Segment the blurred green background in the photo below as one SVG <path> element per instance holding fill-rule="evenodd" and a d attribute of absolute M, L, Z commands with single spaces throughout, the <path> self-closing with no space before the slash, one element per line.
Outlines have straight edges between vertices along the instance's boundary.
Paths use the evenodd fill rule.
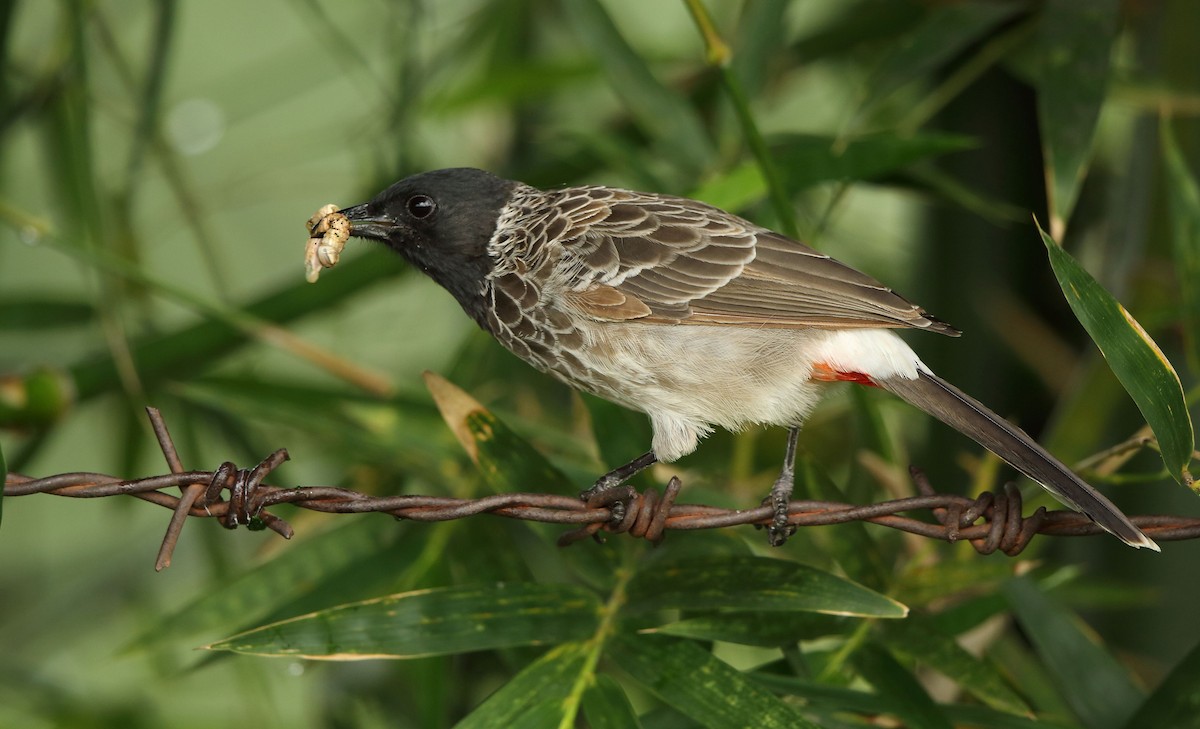
<path fill-rule="evenodd" d="M 1196 404 L 1200 203 L 1185 194 L 1200 169 L 1200 5 L 1189 0 L 1078 3 L 824 0 L 709 2 L 716 28 L 733 54 L 727 72 L 713 67 L 686 3 L 617 0 L 152 2 L 0 0 L 0 443 L 10 470 L 36 475 L 82 470 L 140 476 L 166 471 L 140 408 L 161 407 L 188 468 L 212 469 L 227 459 L 247 468 L 279 446 L 293 457 L 270 481 L 281 486 L 335 484 L 371 493 L 489 494 L 491 490 L 442 421 L 419 375 L 433 369 L 468 391 L 567 475 L 559 482 L 506 485 L 569 494 L 649 443 L 644 420 L 581 398 L 523 365 L 473 326 L 449 295 L 384 252 L 356 242 L 315 287 L 303 283 L 303 222 L 323 203 L 357 204 L 402 175 L 445 166 L 476 166 L 541 187 L 602 183 L 699 197 L 803 238 L 880 279 L 966 332 L 959 341 L 915 334 L 907 338 L 932 368 L 1032 432 L 1070 464 L 1132 437 L 1145 423 L 1067 308 L 1031 219 L 1054 224 L 1047 205 L 1046 148 L 1064 168 L 1055 195 L 1066 247 L 1143 323 L 1175 365 Z M 1021 706 L 1057 726 L 1120 726 L 1197 642 L 1191 561 L 1200 544 L 1166 543 L 1162 556 L 1133 552 L 1112 539 L 1040 540 L 1018 560 L 852 526 L 815 529 L 770 552 L 753 529 L 674 535 L 653 552 L 623 537 L 556 550 L 554 530 L 485 517 L 438 525 L 290 512 L 296 539 L 190 523 L 169 571 L 151 569 L 168 513 L 138 501 L 6 498 L 0 544 L 0 726 L 451 726 L 541 653 L 532 647 L 397 661 L 331 664 L 192 650 L 270 620 L 402 590 L 514 580 L 602 587 L 616 564 L 634 570 L 679 555 L 761 554 L 848 575 L 911 606 L 946 636 L 969 636 L 987 676 L 941 667 L 967 695 L 930 679 L 937 659 L 899 651 L 871 621 L 799 629 L 787 651 L 716 646 L 735 668 L 785 675 L 807 659 L 812 682 L 874 696 L 902 695 L 916 677 L 941 704 L 884 710 L 909 726 L 941 726 L 937 705 L 980 703 L 970 683 L 1000 682 L 1019 700 L 984 701 L 997 715 L 958 725 L 1021 726 Z M 1014 475 L 965 439 L 877 392 L 836 389 L 802 434 L 807 493 L 865 502 L 909 494 L 903 468 L 918 463 L 941 491 L 991 490 Z M 718 433 L 685 461 L 656 469 L 647 483 L 681 475 L 685 500 L 749 508 L 767 491 L 783 453 L 783 432 Z M 1157 455 L 1145 448 L 1115 470 L 1087 475 L 1129 513 L 1195 514 L 1194 496 L 1168 478 Z M 1080 655 L 1035 636 L 1016 602 L 1030 583 L 1088 621 L 1099 641 Z M 628 668 L 612 670 L 646 727 L 704 723 Z M 743 94 L 778 178 L 774 203 L 730 90 Z M 870 702 L 837 709 L 792 695 L 821 726 L 862 726 Z M 1176 141 L 1182 167 L 1167 169 L 1164 131 Z M 853 564 L 863 552 L 887 556 L 881 572 Z M 1160 707 L 1183 701 L 1184 689 L 1155 695 Z M 1112 711 L 1080 708 L 1108 697 Z M 1030 502 L 1054 506 L 1033 486 Z M 560 725 L 537 714 L 527 725 Z"/>

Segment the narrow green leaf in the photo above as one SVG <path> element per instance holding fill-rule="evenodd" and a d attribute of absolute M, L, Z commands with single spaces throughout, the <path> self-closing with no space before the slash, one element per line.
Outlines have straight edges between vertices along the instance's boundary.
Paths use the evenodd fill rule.
<path fill-rule="evenodd" d="M 652 432 L 648 418 L 644 415 L 591 395 L 583 394 L 582 398 L 589 413 L 594 438 L 606 468 L 612 468 L 627 462 L 649 449 L 652 438 Z"/>
<path fill-rule="evenodd" d="M 1200 644 L 1197 644 L 1171 671 L 1152 694 L 1148 696 L 1136 712 L 1125 725 L 1125 729 L 1140 729 L 1144 727 L 1170 727 L 1174 729 L 1200 729 L 1200 711 L 1196 711 L 1200 703 Z"/>
<path fill-rule="evenodd" d="M 1038 30 L 1039 66 L 1036 76 L 1039 124 L 1043 141 L 1047 190 L 1051 219 L 1051 231 L 1055 238 L 1061 240 L 1075 203 L 1090 159 L 1097 120 L 1106 94 L 1112 48 L 1117 29 L 1119 0 L 1047 0 L 1042 7 L 1040 25 Z"/>
<path fill-rule="evenodd" d="M 0 445 L 0 525 L 2 525 L 3 519 L 3 508 L 4 486 L 7 476 L 7 468 L 2 445 Z"/>
<path fill-rule="evenodd" d="M 74 300 L 51 299 L 36 295 L 8 296 L 0 298 L 0 331 L 44 331 L 48 329 L 73 327 L 91 322 L 96 316 L 96 308 L 86 301 Z"/>
<path fill-rule="evenodd" d="M 589 650 L 587 644 L 569 643 L 557 646 L 523 669 L 507 683 L 490 696 L 459 723 L 455 725 L 455 729 L 507 729 L 522 718 L 541 710 L 544 702 L 553 701 L 560 704 L 573 689 L 576 678 L 587 667 Z M 557 721 L 547 726 L 558 726 Z"/>
<path fill-rule="evenodd" d="M 893 710 L 904 726 L 916 729 L 951 729 L 950 721 L 913 675 L 885 650 L 875 645 L 867 644 L 857 651 L 854 658 L 855 665 L 864 678 L 869 681 L 879 694 L 892 700 L 894 706 Z"/>
<path fill-rule="evenodd" d="M 257 628 L 209 645 L 207 649 L 276 656 L 294 656 L 327 660 L 354 660 L 378 658 L 414 658 L 528 645 L 545 645 L 586 638 L 594 633 L 599 606 L 593 594 L 574 586 L 527 583 L 427 589 L 347 604 Z"/>
<path fill-rule="evenodd" d="M 673 708 L 701 726 L 715 729 L 755 727 L 761 729 L 816 729 L 814 725 L 758 684 L 692 642 L 654 636 L 620 635 L 612 644 L 612 657 L 623 670 Z"/>
<path fill-rule="evenodd" d="M 274 558 L 223 582 L 220 587 L 201 592 L 196 600 L 152 625 L 132 643 L 133 647 L 152 645 L 223 626 L 225 632 L 252 624 L 298 599 L 330 576 L 379 554 L 400 532 L 395 523 L 385 519 L 361 519 L 308 538 L 298 539 Z M 231 625 L 231 616 L 236 616 L 237 623 Z"/>
<path fill-rule="evenodd" d="M 1126 309 L 1071 256 L 1038 226 L 1056 277 L 1072 310 L 1102 353 L 1120 382 L 1133 399 L 1157 438 L 1163 459 L 1172 477 L 1190 487 L 1194 482 L 1187 469 L 1194 447 L 1194 432 L 1179 376 L 1156 344 Z"/>
<path fill-rule="evenodd" d="M 1113 729 L 1121 727 L 1143 701 L 1143 695 L 1127 672 L 1093 632 L 1073 614 L 1049 598 L 1029 578 L 1014 578 L 1003 588 L 1015 616 L 1047 668 L 1061 695 L 1071 707 L 1083 725 L 1092 729 Z"/>
<path fill-rule="evenodd" d="M 592 729 L 639 729 L 641 725 L 636 713 L 624 691 L 616 681 L 607 675 L 601 674 L 596 677 L 596 682 L 584 693 L 583 708 L 588 726 Z"/>
<path fill-rule="evenodd" d="M 846 579 L 806 565 L 782 560 L 738 555 L 720 557 L 682 561 L 666 565 L 655 564 L 633 578 L 629 588 L 628 609 L 732 609 L 770 611 L 803 611 L 862 617 L 903 618 L 908 608 L 892 599 Z"/>
<path fill-rule="evenodd" d="M 892 577 L 875 536 L 861 521 L 838 525 L 837 530 L 824 530 L 814 538 L 834 559 L 847 576 L 874 590 L 888 590 Z M 810 458 L 803 455 L 798 465 L 797 484 L 806 498 L 823 501 L 848 502 L 844 491 Z"/>
<path fill-rule="evenodd" d="M 869 692 L 775 673 L 757 672 L 751 675 L 756 681 L 778 693 L 803 699 L 813 715 L 819 717 L 830 715 L 838 717 L 829 723 L 833 726 L 859 726 L 856 724 L 845 724 L 838 720 L 848 711 L 869 715 L 890 714 L 896 715 L 905 702 L 906 698 Z M 1071 729 L 1075 726 L 1058 721 L 1022 717 L 1000 712 L 978 705 L 955 704 L 938 706 L 940 710 L 957 726 L 985 729 Z"/>
<path fill-rule="evenodd" d="M 975 144 L 971 138 L 959 135 L 924 133 L 904 137 L 888 134 L 874 134 L 848 139 L 819 135 L 789 134 L 772 137 L 770 144 L 772 156 L 777 162 L 787 193 L 792 195 L 819 183 L 836 180 L 869 180 L 888 174 L 919 161 L 970 148 Z M 725 174 L 712 179 L 693 192 L 691 196 L 725 209 L 737 210 L 761 199 L 768 193 L 766 183 L 757 164 L 748 161 Z"/>
<path fill-rule="evenodd" d="M 914 29 L 889 46 L 892 50 L 879 61 L 874 77 L 869 83 L 871 98 L 866 106 L 868 110 L 881 104 L 895 92 L 909 83 L 926 77 L 959 54 L 991 29 L 1008 20 L 1024 9 L 1020 3 L 999 3 L 968 1 L 934 5 Z"/>
<path fill-rule="evenodd" d="M 1176 287 L 1183 304 L 1182 309 L 1183 333 L 1193 371 L 1200 372 L 1200 288 L 1197 284 L 1200 280 L 1200 188 L 1195 177 L 1188 168 L 1179 146 L 1170 120 L 1164 117 L 1160 126 L 1160 132 L 1166 164 L 1167 190 L 1171 220 Z"/>
<path fill-rule="evenodd" d="M 845 632 L 852 623 L 839 617 L 806 612 L 740 611 L 715 612 L 689 617 L 654 628 L 644 629 L 643 633 L 670 635 L 706 641 L 720 641 L 738 644 L 767 647 L 793 645 L 797 642 Z"/>
<path fill-rule="evenodd" d="M 658 81 L 644 61 L 622 36 L 602 3 L 597 0 L 568 0 L 561 5 L 577 35 L 600 62 L 614 92 L 618 94 L 638 123 L 670 153 L 673 162 L 687 172 L 697 174 L 706 168 L 713 153 L 712 145 L 696 113 L 681 96 Z"/>
<path fill-rule="evenodd" d="M 531 445 L 464 391 L 435 373 L 425 372 L 425 381 L 443 417 L 490 485 L 499 492 L 535 490 L 557 492 L 569 492 L 572 487 L 571 481 Z"/>
<path fill-rule="evenodd" d="M 966 651 L 953 637 L 942 632 L 924 615 L 913 614 L 907 620 L 883 622 L 879 626 L 884 640 L 890 650 L 952 679 L 962 688 L 993 708 L 1012 713 L 1030 715 L 1030 709 L 1020 696 L 1014 691 L 991 663 L 977 658 Z"/>

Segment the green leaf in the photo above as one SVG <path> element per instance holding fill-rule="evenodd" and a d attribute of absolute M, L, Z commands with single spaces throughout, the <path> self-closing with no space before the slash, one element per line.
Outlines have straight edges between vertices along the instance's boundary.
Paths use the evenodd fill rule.
<path fill-rule="evenodd" d="M 73 327 L 91 322 L 96 317 L 96 309 L 86 301 L 50 299 L 35 295 L 29 296 L 7 296 L 0 299 L 0 331 L 32 331 L 41 332 L 49 329 Z"/>
<path fill-rule="evenodd" d="M 913 675 L 895 660 L 891 654 L 878 646 L 866 644 L 855 653 L 854 663 L 860 673 L 876 690 L 880 695 L 892 700 L 895 714 L 904 726 L 916 729 L 951 729 L 950 721 Z"/>
<path fill-rule="evenodd" d="M 772 647 L 791 645 L 801 641 L 844 632 L 850 623 L 838 617 L 805 612 L 753 611 L 720 611 L 686 618 L 653 628 L 645 629 L 643 633 L 670 635 L 708 641 L 720 641 L 753 646 Z"/>
<path fill-rule="evenodd" d="M 879 625 L 884 640 L 892 651 L 932 669 L 953 680 L 962 688 L 993 708 L 1016 714 L 1030 714 L 1030 708 L 1009 685 L 993 665 L 968 653 L 953 637 L 942 632 L 924 615 L 916 614 L 903 621 L 890 621 Z"/>
<path fill-rule="evenodd" d="M 1125 725 L 1125 729 L 1140 729 L 1144 727 L 1170 727 L 1174 729 L 1200 729 L 1200 711 L 1196 711 L 1200 703 L 1200 644 L 1197 644 L 1171 671 L 1152 694 L 1148 697 Z"/>
<path fill-rule="evenodd" d="M 436 373 L 425 372 L 425 382 L 444 419 L 490 485 L 498 492 L 525 491 L 570 492 L 573 487 L 571 481 L 526 441 L 464 391 Z"/>
<path fill-rule="evenodd" d="M 759 729 L 804 729 L 815 726 L 767 690 L 692 642 L 647 635 L 636 636 L 620 635 L 612 642 L 612 657 L 623 670 L 673 708 L 701 726 L 714 729 L 755 727 Z"/>
<path fill-rule="evenodd" d="M 1063 697 L 1084 725 L 1092 729 L 1114 729 L 1121 726 L 1143 701 L 1143 695 L 1127 672 L 1093 632 L 1073 614 L 1046 596 L 1033 581 L 1027 578 L 1014 578 L 1004 589 L 1015 616 L 1047 668 Z"/>
<path fill-rule="evenodd" d="M 1024 10 L 1019 3 L 999 3 L 967 1 L 935 5 L 912 31 L 889 45 L 892 50 L 879 61 L 876 74 L 869 84 L 871 99 L 866 106 L 867 110 L 878 106 L 906 84 L 927 77 L 991 30 Z"/>
<path fill-rule="evenodd" d="M 1039 123 L 1043 142 L 1047 191 L 1051 220 L 1050 229 L 1055 238 L 1061 240 L 1075 203 L 1090 159 L 1097 120 L 1106 94 L 1113 42 L 1116 36 L 1119 0 L 1047 0 L 1043 6 L 1038 34 L 1039 60 L 1036 78 Z"/>
<path fill-rule="evenodd" d="M 628 609 L 732 609 L 770 611 L 804 611 L 861 617 L 902 618 L 907 614 L 907 608 L 894 600 L 851 581 L 806 565 L 782 560 L 738 555 L 682 561 L 666 565 L 652 564 L 650 568 L 636 575 L 630 584 Z"/>
<path fill-rule="evenodd" d="M 0 525 L 2 525 L 3 519 L 3 508 L 4 486 L 7 476 L 7 469 L 6 462 L 4 457 L 2 445 L 0 445 Z"/>
<path fill-rule="evenodd" d="M 1194 447 L 1194 430 L 1179 377 L 1158 346 L 1122 305 L 1039 226 L 1056 277 L 1071 308 L 1100 350 L 1124 388 L 1131 396 L 1157 438 L 1164 463 L 1174 479 L 1191 487 L 1193 480 L 1187 469 Z"/>
<path fill-rule="evenodd" d="M 1200 190 L 1195 177 L 1189 170 L 1179 146 L 1172 126 L 1168 118 L 1164 117 L 1160 128 L 1168 182 L 1166 186 L 1170 212 L 1175 269 L 1176 289 L 1182 301 L 1183 336 L 1187 345 L 1192 369 L 1200 372 L 1200 287 L 1196 286 L 1200 279 Z"/>
<path fill-rule="evenodd" d="M 836 180 L 864 180 L 876 178 L 906 167 L 916 162 L 972 147 L 975 143 L 971 138 L 952 134 L 923 133 L 904 137 L 893 134 L 874 134 L 848 139 L 820 135 L 790 134 L 776 136 L 771 139 L 770 147 L 788 194 L 794 194 L 819 183 Z M 689 195 L 724 209 L 739 210 L 767 195 L 766 183 L 757 164 L 748 161 L 723 175 L 710 180 Z"/>
<path fill-rule="evenodd" d="M 528 583 L 500 584 L 489 586 L 437 588 L 409 592 L 344 605 L 257 628 L 211 644 L 206 648 L 262 655 L 302 657 L 329 660 L 354 660 L 376 658 L 415 658 L 529 645 L 546 645 L 586 638 L 594 633 L 599 606 L 593 594 L 574 586 Z"/>
<path fill-rule="evenodd" d="M 618 94 L 640 125 L 668 151 L 674 163 L 684 172 L 697 173 L 706 168 L 713 153 L 712 145 L 697 114 L 681 96 L 658 81 L 644 61 L 622 36 L 602 3 L 597 0 L 567 0 L 562 7 L 575 32 L 600 62 L 613 91 Z"/>
<path fill-rule="evenodd" d="M 583 708 L 588 726 L 592 729 L 639 729 L 641 725 L 636 713 L 624 691 L 616 681 L 607 675 L 600 674 L 596 678 L 596 682 L 584 693 Z"/>
<path fill-rule="evenodd" d="M 271 559 L 222 582 L 220 587 L 200 592 L 197 599 L 152 625 L 133 642 L 134 646 L 152 645 L 223 626 L 224 632 L 252 624 L 298 599 L 330 577 L 376 556 L 398 537 L 401 529 L 391 520 L 380 519 L 358 519 L 309 538 L 298 539 Z M 236 616 L 237 623 L 231 626 L 231 616 Z M 413 538 L 412 543 L 418 547 L 420 542 Z"/>
<path fill-rule="evenodd" d="M 577 676 L 587 668 L 590 648 L 585 644 L 569 643 L 557 646 L 523 669 L 507 683 L 490 696 L 459 723 L 455 725 L 455 729 L 507 729 L 517 722 L 543 711 L 546 701 L 559 704 L 558 716 L 561 717 L 561 703 L 573 689 Z M 547 726 L 558 726 L 557 721 Z"/>

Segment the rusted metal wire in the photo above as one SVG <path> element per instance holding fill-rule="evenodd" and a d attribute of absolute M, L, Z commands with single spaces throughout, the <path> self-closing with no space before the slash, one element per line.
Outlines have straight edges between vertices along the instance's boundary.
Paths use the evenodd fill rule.
<path fill-rule="evenodd" d="M 252 469 L 241 469 L 227 461 L 215 471 L 185 471 L 159 411 L 146 408 L 171 473 L 136 480 L 89 472 L 64 473 L 38 479 L 9 473 L 3 494 L 13 497 L 42 493 L 77 498 L 90 498 L 129 495 L 173 510 L 155 567 L 160 570 L 168 566 L 187 517 L 214 518 L 227 528 L 269 529 L 286 538 L 293 536 L 291 526 L 267 509 L 282 504 L 329 513 L 385 513 L 401 519 L 427 522 L 453 520 L 484 513 L 517 519 L 576 526 L 557 540 L 563 546 L 604 533 L 624 533 L 658 543 L 668 530 L 698 530 L 749 524 L 768 525 L 774 516 L 771 505 L 741 511 L 676 501 L 682 483 L 673 477 L 661 497 L 655 488 L 639 492 L 628 486 L 615 490 L 598 503 L 588 504 L 572 496 L 536 493 L 507 493 L 471 499 L 414 495 L 379 497 L 337 487 L 277 487 L 263 483 L 265 478 L 289 457 L 285 449 L 277 450 Z M 1020 492 L 1010 484 L 999 494 L 985 493 L 978 498 L 936 493 L 924 474 L 914 467 L 910 472 L 920 495 L 867 505 L 793 499 L 789 509 L 789 523 L 800 528 L 863 521 L 947 542 L 967 541 L 982 555 L 999 551 L 1013 557 L 1023 551 L 1035 535 L 1085 536 L 1105 533 L 1085 516 L 1072 511 L 1037 509 L 1030 517 L 1023 516 Z M 1156 542 L 1200 538 L 1200 519 L 1186 516 L 1132 516 L 1132 521 Z M 902 513 L 929 511 L 935 521 L 922 521 Z M 182 490 L 179 497 L 163 490 L 174 486 Z"/>

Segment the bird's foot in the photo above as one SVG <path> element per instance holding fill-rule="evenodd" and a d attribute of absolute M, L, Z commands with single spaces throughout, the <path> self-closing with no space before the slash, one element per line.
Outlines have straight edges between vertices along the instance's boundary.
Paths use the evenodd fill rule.
<path fill-rule="evenodd" d="M 797 531 L 797 527 L 788 521 L 790 500 L 793 489 L 793 481 L 789 474 L 783 474 L 776 481 L 767 497 L 762 500 L 762 506 L 771 506 L 773 510 L 773 517 L 770 524 L 766 526 L 768 539 L 768 543 L 773 547 L 780 547 Z"/>
<path fill-rule="evenodd" d="M 627 505 L 637 494 L 636 490 L 624 483 L 631 478 L 657 461 L 652 450 L 600 477 L 593 486 L 581 492 L 579 496 L 589 507 L 607 506 L 612 514 L 611 523 L 616 524 L 623 522 L 627 513 Z"/>

